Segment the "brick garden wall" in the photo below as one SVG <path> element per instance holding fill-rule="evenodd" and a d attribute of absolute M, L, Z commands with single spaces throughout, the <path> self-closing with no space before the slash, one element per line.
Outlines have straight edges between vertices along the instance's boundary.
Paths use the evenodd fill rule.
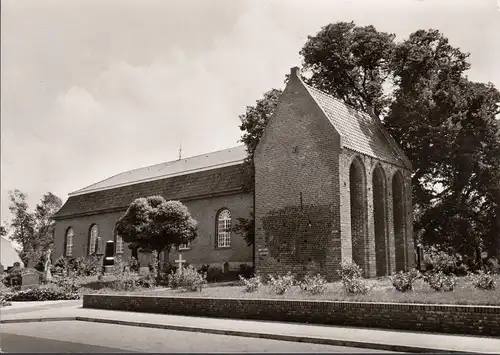
<path fill-rule="evenodd" d="M 443 333 L 491 336 L 500 336 L 500 307 L 489 306 L 427 305 L 383 303 L 341 302 L 317 301 L 276 300 L 201 298 L 108 295 L 84 295 L 83 308 L 89 308 L 195 316 L 278 321 L 375 328 Z"/>

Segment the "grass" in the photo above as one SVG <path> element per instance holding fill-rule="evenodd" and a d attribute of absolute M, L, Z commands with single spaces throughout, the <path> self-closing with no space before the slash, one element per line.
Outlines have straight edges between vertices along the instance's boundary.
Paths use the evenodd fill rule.
<path fill-rule="evenodd" d="M 449 292 L 438 292 L 433 290 L 422 280 L 416 280 L 413 291 L 405 293 L 395 290 L 389 278 L 385 278 L 374 280 L 366 280 L 371 290 L 367 295 L 350 295 L 344 291 L 340 282 L 329 283 L 325 293 L 318 295 L 310 295 L 300 290 L 299 286 L 294 286 L 283 295 L 272 294 L 268 286 L 263 286 L 257 291 L 253 293 L 247 293 L 242 286 L 208 287 L 200 292 L 187 292 L 180 290 L 149 290 L 145 293 L 140 291 L 124 293 L 122 294 L 145 294 L 153 296 L 167 296 L 222 298 L 267 299 L 312 300 L 345 301 L 374 302 L 409 303 L 443 304 L 478 305 L 500 305 L 500 276 L 496 276 L 497 288 L 493 290 L 479 290 L 464 278 L 459 278 L 455 291 Z"/>

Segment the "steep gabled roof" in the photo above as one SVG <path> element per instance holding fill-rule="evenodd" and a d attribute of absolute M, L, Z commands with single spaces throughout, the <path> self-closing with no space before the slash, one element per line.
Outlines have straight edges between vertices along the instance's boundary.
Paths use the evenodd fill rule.
<path fill-rule="evenodd" d="M 74 196 L 99 191 L 141 183 L 204 171 L 229 166 L 242 164 L 247 155 L 245 146 L 243 145 L 227 149 L 199 155 L 178 160 L 172 161 L 132 170 L 121 173 L 101 181 L 69 194 L 69 196 Z"/>
<path fill-rule="evenodd" d="M 342 148 L 346 148 L 395 165 L 411 169 L 411 164 L 399 147 L 382 125 L 379 119 L 368 114 L 355 109 L 349 106 L 343 102 L 327 94 L 304 83 L 298 76 L 298 71 L 292 70 L 292 75 L 297 75 L 297 77 L 307 90 L 340 135 Z"/>

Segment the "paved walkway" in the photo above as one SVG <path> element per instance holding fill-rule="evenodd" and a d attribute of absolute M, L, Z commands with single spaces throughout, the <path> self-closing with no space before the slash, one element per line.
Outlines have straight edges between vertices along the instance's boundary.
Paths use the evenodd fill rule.
<path fill-rule="evenodd" d="M 1 309 L 1 323 L 7 323 L 31 321 L 74 319 L 84 321 L 146 327 L 240 336 L 265 338 L 278 340 L 303 342 L 404 352 L 459 352 L 500 354 L 500 331 L 498 338 L 450 335 L 374 329 L 300 324 L 290 323 L 254 321 L 181 316 L 143 313 L 99 310 L 81 308 L 81 301 L 61 301 L 53 306 L 43 309 L 42 302 L 38 302 L 37 306 L 24 306 L 24 311 L 20 311 L 21 307 L 9 310 L 10 306 Z"/>

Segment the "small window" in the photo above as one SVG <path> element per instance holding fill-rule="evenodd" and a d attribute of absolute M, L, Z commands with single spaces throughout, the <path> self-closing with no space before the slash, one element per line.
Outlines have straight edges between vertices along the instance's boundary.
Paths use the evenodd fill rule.
<path fill-rule="evenodd" d="M 231 214 L 229 210 L 225 209 L 218 214 L 217 223 L 217 246 L 220 248 L 226 248 L 230 247 L 231 243 Z"/>
<path fill-rule="evenodd" d="M 66 237 L 66 247 L 65 254 L 67 257 L 71 257 L 72 255 L 73 246 L 74 232 L 72 228 L 70 228 L 67 230 Z"/>
<path fill-rule="evenodd" d="M 100 242 L 98 226 L 94 224 L 91 228 L 90 230 L 89 249 L 89 255 L 95 254 L 96 252 L 100 250 L 99 246 Z"/>

